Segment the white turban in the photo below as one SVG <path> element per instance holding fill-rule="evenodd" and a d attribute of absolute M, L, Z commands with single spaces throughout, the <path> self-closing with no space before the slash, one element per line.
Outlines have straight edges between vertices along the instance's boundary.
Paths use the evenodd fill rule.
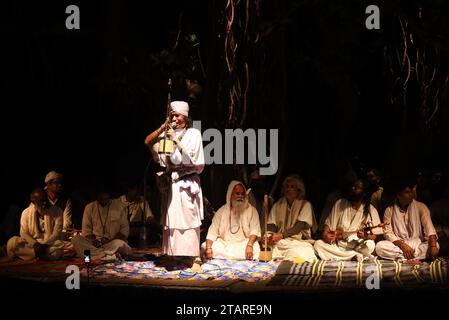
<path fill-rule="evenodd" d="M 52 171 L 48 173 L 45 178 L 45 184 L 47 184 L 52 180 L 58 179 L 62 179 L 62 174 L 55 172 L 56 171 Z"/>
<path fill-rule="evenodd" d="M 171 109 L 172 111 L 183 115 L 187 117 L 188 115 L 189 110 L 189 106 L 187 102 L 183 101 L 174 101 L 170 103 Z"/>

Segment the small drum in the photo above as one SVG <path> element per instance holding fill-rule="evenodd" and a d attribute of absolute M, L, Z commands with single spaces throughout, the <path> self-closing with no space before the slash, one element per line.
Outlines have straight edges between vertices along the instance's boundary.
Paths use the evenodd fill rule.
<path fill-rule="evenodd" d="M 164 154 L 169 155 L 173 153 L 174 151 L 174 142 L 170 139 L 166 138 L 165 140 L 164 138 L 159 141 L 159 145 L 158 154 Z"/>

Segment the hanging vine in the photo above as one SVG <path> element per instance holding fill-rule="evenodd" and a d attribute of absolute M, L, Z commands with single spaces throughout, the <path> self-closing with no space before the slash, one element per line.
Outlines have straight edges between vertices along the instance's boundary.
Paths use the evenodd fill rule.
<path fill-rule="evenodd" d="M 410 102 L 418 97 L 418 112 L 421 126 L 426 134 L 432 134 L 439 126 L 438 117 L 443 105 L 447 108 L 447 101 L 449 73 L 443 62 L 441 53 L 442 47 L 438 41 L 433 41 L 430 31 L 425 28 L 432 28 L 432 29 L 444 27 L 444 23 L 437 20 L 428 21 L 429 17 L 423 15 L 424 7 L 419 7 L 409 13 L 403 11 L 398 15 L 396 24 L 400 29 L 400 36 L 401 40 L 386 48 L 386 52 L 390 72 L 393 79 L 393 88 L 390 102 L 394 104 L 398 103 L 402 106 L 403 118 L 403 124 L 405 125 L 407 112 Z M 414 96 L 409 89 L 411 85 L 418 87 L 418 96 Z"/>
<path fill-rule="evenodd" d="M 238 0 L 227 0 L 225 7 L 224 14 L 226 21 L 226 32 L 224 42 L 224 55 L 227 78 L 229 84 L 227 93 L 229 106 L 228 108 L 227 123 L 227 127 L 243 127 L 245 123 L 250 103 L 249 95 L 251 87 L 252 75 L 252 61 L 248 55 L 259 38 L 259 33 L 252 28 L 260 14 L 259 5 L 259 1 L 249 0 L 244 1 Z M 256 40 L 252 41 L 253 36 Z M 245 2 L 243 7 L 242 2 Z"/>

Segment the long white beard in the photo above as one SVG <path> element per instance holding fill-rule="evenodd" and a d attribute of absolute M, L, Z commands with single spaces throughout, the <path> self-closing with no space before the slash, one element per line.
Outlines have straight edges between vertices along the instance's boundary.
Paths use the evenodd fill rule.
<path fill-rule="evenodd" d="M 232 209 L 234 213 L 234 214 L 239 215 L 243 212 L 246 206 L 246 202 L 245 200 L 241 201 L 233 200 L 231 202 Z"/>

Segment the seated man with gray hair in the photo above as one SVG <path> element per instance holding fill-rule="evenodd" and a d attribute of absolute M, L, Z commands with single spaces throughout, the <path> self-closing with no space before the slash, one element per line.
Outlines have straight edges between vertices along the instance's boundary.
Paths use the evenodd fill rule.
<path fill-rule="evenodd" d="M 17 257 L 24 260 L 30 260 L 35 258 L 49 260 L 60 259 L 63 253 L 64 242 L 60 240 L 62 229 L 62 213 L 49 205 L 45 191 L 40 188 L 35 188 L 30 195 L 31 204 L 23 211 L 20 222 L 20 236 L 15 236 L 10 239 L 7 244 L 7 253 L 9 258 Z"/>
<path fill-rule="evenodd" d="M 273 245 L 273 258 L 282 258 L 288 260 L 302 259 L 311 262 L 317 259 L 313 247 L 312 230 L 316 230 L 317 225 L 312 206 L 310 202 L 305 199 L 305 187 L 303 181 L 296 175 L 290 175 L 283 181 L 282 190 L 283 197 L 276 202 L 272 208 L 268 221 L 268 231 L 274 232 L 268 241 Z"/>

